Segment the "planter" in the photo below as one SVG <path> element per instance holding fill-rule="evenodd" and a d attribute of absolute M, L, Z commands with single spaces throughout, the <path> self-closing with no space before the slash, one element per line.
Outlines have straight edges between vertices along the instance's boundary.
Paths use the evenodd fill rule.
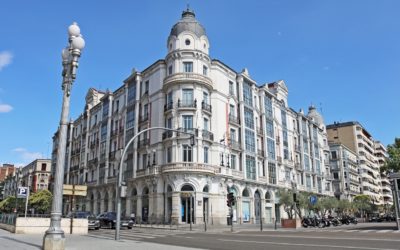
<path fill-rule="evenodd" d="M 284 228 L 297 228 L 301 227 L 301 220 L 297 219 L 298 220 L 294 219 L 281 219 L 281 227 Z"/>

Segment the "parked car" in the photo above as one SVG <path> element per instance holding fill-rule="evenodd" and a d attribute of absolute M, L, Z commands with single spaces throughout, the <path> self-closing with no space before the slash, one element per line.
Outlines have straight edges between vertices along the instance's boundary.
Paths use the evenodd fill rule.
<path fill-rule="evenodd" d="M 382 222 L 384 219 L 378 215 L 373 215 L 375 216 L 370 217 L 368 221 L 371 222 Z"/>
<path fill-rule="evenodd" d="M 115 228 L 116 220 L 116 212 L 104 212 L 106 213 L 102 213 L 96 217 L 99 219 L 100 223 L 100 227 L 103 227 L 111 229 Z M 131 229 L 133 226 L 133 222 L 131 219 L 127 218 L 121 216 L 120 228 L 121 227 L 125 227 L 129 229 Z"/>
<path fill-rule="evenodd" d="M 73 213 L 70 212 L 67 216 L 69 218 L 71 218 L 73 215 L 73 218 L 87 218 L 88 220 L 88 229 L 93 229 L 97 230 L 100 229 L 100 222 L 93 213 L 86 211 L 76 211 Z"/>

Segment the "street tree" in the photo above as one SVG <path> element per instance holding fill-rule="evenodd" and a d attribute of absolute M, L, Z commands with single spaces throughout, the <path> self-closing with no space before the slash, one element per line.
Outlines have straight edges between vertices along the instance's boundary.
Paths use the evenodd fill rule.
<path fill-rule="evenodd" d="M 32 194 L 29 198 L 29 203 L 31 208 L 34 208 L 37 213 L 39 213 L 43 214 L 48 212 L 51 206 L 52 199 L 52 195 L 50 191 L 46 190 L 41 190 L 37 192 Z"/>
<path fill-rule="evenodd" d="M 395 139 L 394 143 L 387 146 L 388 157 L 384 166 L 380 168 L 381 172 L 386 173 L 395 172 L 399 172 L 400 170 L 400 138 L 395 138 Z"/>

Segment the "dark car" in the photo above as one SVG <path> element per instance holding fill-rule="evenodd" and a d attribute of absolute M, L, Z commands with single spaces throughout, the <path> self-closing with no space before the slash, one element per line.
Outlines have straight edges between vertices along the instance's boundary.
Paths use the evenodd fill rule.
<path fill-rule="evenodd" d="M 86 211 L 76 211 L 72 213 L 71 212 L 66 216 L 69 218 L 71 218 L 73 214 L 73 218 L 82 218 L 80 219 L 87 218 L 88 220 L 88 229 L 93 229 L 97 230 L 100 229 L 100 222 L 93 213 Z"/>
<path fill-rule="evenodd" d="M 111 229 L 115 228 L 116 221 L 117 219 L 116 212 L 106 212 L 97 216 L 97 220 L 98 218 L 100 222 L 100 227 L 103 227 Z M 125 218 L 121 216 L 121 220 L 120 225 L 121 227 L 125 227 L 129 229 L 131 229 L 133 226 L 133 221 L 128 218 Z"/>
<path fill-rule="evenodd" d="M 382 217 L 378 216 L 374 216 L 370 217 L 368 221 L 371 222 L 382 222 L 384 219 Z"/>

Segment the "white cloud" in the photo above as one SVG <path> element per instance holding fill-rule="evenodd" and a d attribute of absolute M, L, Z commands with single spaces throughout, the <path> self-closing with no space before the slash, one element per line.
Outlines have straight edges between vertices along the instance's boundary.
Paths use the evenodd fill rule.
<path fill-rule="evenodd" d="M 278 31 L 277 34 L 278 36 L 282 36 L 282 32 L 280 31 Z"/>
<path fill-rule="evenodd" d="M 323 70 L 330 70 L 330 67 L 329 66 L 325 66 L 324 65 Z"/>
<path fill-rule="evenodd" d="M 16 148 L 12 151 L 16 153 L 17 153 L 23 162 L 26 162 L 22 164 L 24 165 L 28 164 L 31 162 L 37 159 L 42 159 L 44 158 L 42 154 L 38 152 L 29 152 L 27 149 L 23 148 Z"/>
<path fill-rule="evenodd" d="M 5 113 L 10 112 L 13 108 L 13 107 L 7 104 L 0 104 L 0 113 Z"/>
<path fill-rule="evenodd" d="M 5 67 L 10 64 L 12 63 L 13 54 L 11 52 L 7 51 L 3 51 L 1 52 L 0 53 L 0 71 Z"/>

